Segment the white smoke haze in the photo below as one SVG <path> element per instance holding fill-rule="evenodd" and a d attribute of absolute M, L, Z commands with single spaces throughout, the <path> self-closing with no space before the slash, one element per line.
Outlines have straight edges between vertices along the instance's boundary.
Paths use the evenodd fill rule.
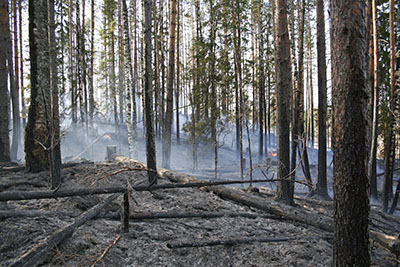
<path fill-rule="evenodd" d="M 129 151 L 126 124 L 120 124 L 117 131 L 112 119 L 102 116 L 96 118 L 93 126 L 86 129 L 84 124 L 78 122 L 74 128 L 69 118 L 64 119 L 61 126 L 61 151 L 63 163 L 87 161 L 100 162 L 106 160 L 106 146 L 116 146 L 118 154 L 129 157 Z M 180 172 L 192 175 L 204 180 L 215 180 L 214 169 L 214 149 L 212 143 L 208 143 L 199 141 L 197 150 L 198 168 L 193 169 L 193 146 L 190 133 L 183 132 L 182 128 L 190 116 L 180 114 L 180 145 L 176 141 L 176 126 L 174 121 L 171 146 L 171 169 Z M 240 180 L 240 154 L 236 151 L 235 130 L 235 125 L 228 121 L 224 126 L 224 131 L 219 135 L 218 164 L 218 180 Z M 253 166 L 253 180 L 276 178 L 277 144 L 277 137 L 272 128 L 270 137 L 265 136 L 264 142 L 268 142 L 267 149 L 261 157 L 258 153 L 259 147 L 259 133 L 256 126 L 254 131 L 250 128 L 250 135 Z M 145 141 L 142 120 L 138 120 L 137 136 L 134 159 L 146 163 Z M 311 179 L 315 185 L 317 181 L 318 151 L 318 143 L 312 147 L 308 142 L 307 149 L 310 166 Z M 328 150 L 327 155 L 328 193 L 333 199 L 333 152 Z M 246 161 L 243 180 L 250 180 L 249 155 L 247 132 L 243 130 L 243 154 Z M 162 145 L 161 138 L 156 137 L 157 165 L 161 168 L 162 156 Z M 298 194 L 307 194 L 310 190 L 304 185 L 296 183 L 294 191 Z M 24 143 L 22 139 L 18 151 L 18 162 L 24 163 Z M 296 170 L 296 180 L 305 180 L 301 165 Z M 252 186 L 261 186 L 275 190 L 275 183 L 257 183 Z M 384 166 L 378 161 L 376 173 L 380 174 L 384 172 Z M 378 191 L 382 191 L 383 181 L 383 176 L 378 176 Z M 265 163 L 268 157 L 273 168 L 266 172 Z M 380 206 L 380 202 L 371 198 L 371 205 Z M 397 184 L 397 177 L 395 172 L 393 190 Z M 249 184 L 242 184 L 237 186 L 247 188 Z M 10 139 L 13 134 L 10 130 Z"/>
<path fill-rule="evenodd" d="M 89 130 L 83 129 L 79 122 L 74 129 L 69 120 L 63 121 L 62 130 L 61 150 L 63 162 L 80 161 L 85 160 L 99 162 L 106 160 L 106 146 L 116 146 L 118 155 L 129 156 L 126 125 L 120 125 L 117 132 L 113 122 L 97 120 Z M 183 131 L 182 127 L 187 121 L 186 116 L 180 115 L 180 144 L 177 144 L 176 137 L 175 122 L 173 126 L 171 149 L 171 169 L 177 171 L 193 175 L 204 180 L 215 180 L 214 169 L 214 149 L 212 143 L 199 141 L 197 148 L 198 167 L 194 170 L 193 155 L 193 146 L 190 134 Z M 218 180 L 240 180 L 240 154 L 236 151 L 235 130 L 235 125 L 228 122 L 224 127 L 224 132 L 219 135 L 218 164 Z M 261 157 L 258 152 L 259 134 L 256 126 L 254 131 L 250 130 L 251 147 L 253 166 L 253 180 L 262 179 L 276 178 L 277 138 L 272 128 L 270 139 L 266 136 L 264 143 L 269 141 L 267 150 Z M 134 159 L 146 163 L 146 154 L 143 124 L 139 120 L 137 131 L 137 136 Z M 312 178 L 315 184 L 317 177 L 317 166 L 318 152 L 317 148 L 307 147 Z M 250 179 L 249 156 L 249 145 L 246 131 L 243 131 L 243 154 L 245 161 L 244 180 Z M 161 167 L 162 157 L 162 145 L 161 138 L 156 137 L 157 165 Z M 260 170 L 266 170 L 265 165 L 266 158 L 269 158 L 274 169 L 269 171 L 266 177 Z M 307 193 L 309 188 L 300 184 L 296 184 L 296 193 Z M 304 176 L 300 165 L 296 172 L 296 179 L 304 180 Z M 260 183 L 252 186 L 262 186 L 275 189 L 275 183 Z M 328 151 L 327 164 L 332 162 L 332 152 Z M 331 179 L 332 166 L 329 167 L 328 172 Z M 332 191 L 332 179 L 329 180 L 330 191 Z M 248 188 L 248 183 L 240 186 Z"/>

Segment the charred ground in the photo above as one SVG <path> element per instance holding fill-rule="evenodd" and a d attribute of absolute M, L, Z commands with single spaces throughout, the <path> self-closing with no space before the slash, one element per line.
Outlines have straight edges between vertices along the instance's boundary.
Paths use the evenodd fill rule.
<path fill-rule="evenodd" d="M 174 212 L 181 214 L 205 214 L 202 218 L 130 219 L 130 232 L 121 234 L 119 240 L 97 264 L 107 266 L 327 266 L 331 265 L 333 234 L 310 225 L 271 214 L 230 200 L 222 199 L 203 186 L 203 188 L 166 189 L 149 192 L 131 192 L 131 214 L 170 214 Z M 2 266 L 8 266 L 32 247 L 39 243 L 58 229 L 73 222 L 75 218 L 107 197 L 104 195 L 1 202 L 0 221 L 0 262 Z M 43 260 L 42 266 L 91 266 L 119 235 L 121 223 L 119 217 L 121 196 L 96 217 L 76 230 L 73 235 L 64 241 Z M 62 189 L 101 187 L 107 186 L 146 185 L 148 175 L 143 171 L 122 172 L 115 175 L 108 175 L 126 167 L 137 167 L 137 163 L 130 161 L 124 162 L 100 163 L 84 162 L 67 166 L 61 171 L 64 178 Z M 29 190 L 47 190 L 49 173 L 28 174 L 23 171 L 11 171 L 4 166 L 0 173 L 0 191 Z M 386 215 L 372 207 L 371 216 L 371 229 L 394 236 L 400 232 L 400 221 L 397 217 Z M 331 217 L 333 212 L 332 202 L 312 199 L 296 196 L 296 209 L 299 214 L 307 212 L 326 217 Z M 373 266 L 396 266 L 397 262 L 395 255 L 371 241 L 372 260 Z M 274 197 L 271 191 L 263 186 L 257 190 L 233 189 L 264 200 L 269 206 L 282 205 L 274 202 Z M 163 172 L 159 181 L 160 184 L 176 181 L 168 172 Z M 289 238 L 289 240 L 276 242 L 257 242 L 256 239 Z M 228 245 L 201 246 L 210 241 L 226 241 Z M 21 211 L 21 216 L 7 216 L 7 211 Z M 184 243 L 197 247 L 170 248 Z M 225 214 L 223 217 L 207 218 L 209 214 Z M 250 243 L 241 244 L 243 240 Z"/>

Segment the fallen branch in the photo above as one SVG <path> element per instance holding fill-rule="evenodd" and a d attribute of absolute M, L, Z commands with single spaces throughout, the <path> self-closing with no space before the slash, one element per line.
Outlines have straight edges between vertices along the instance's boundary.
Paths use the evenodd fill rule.
<path fill-rule="evenodd" d="M 124 193 L 129 190 L 124 187 L 111 187 L 107 188 L 76 189 L 60 190 L 56 192 L 50 191 L 37 191 L 33 192 L 25 191 L 20 191 L 0 192 L 0 201 L 20 200 L 35 199 L 50 198 L 65 197 L 87 195 L 101 194 L 114 193 Z M 263 183 L 267 182 L 280 181 L 277 179 L 262 179 L 260 180 L 254 180 L 252 181 L 248 180 L 240 181 L 242 180 L 228 181 L 211 181 L 209 182 L 198 180 L 196 182 L 180 183 L 157 184 L 149 186 L 148 185 L 138 186 L 132 186 L 132 189 L 136 191 L 151 191 L 163 189 L 186 188 L 200 187 L 204 187 L 220 185 L 238 184 L 257 183 Z"/>
<path fill-rule="evenodd" d="M 246 193 L 240 190 L 233 188 L 218 186 L 207 187 L 207 190 L 212 192 L 222 198 L 229 199 L 238 203 L 262 210 L 279 217 L 313 226 L 328 232 L 334 232 L 334 226 L 333 219 L 322 214 L 316 214 L 305 209 L 293 207 L 277 202 L 266 201 L 266 199 Z M 200 181 L 193 177 L 164 169 L 160 169 L 159 173 L 166 178 L 174 182 L 191 184 Z"/>
<path fill-rule="evenodd" d="M 30 186 L 39 188 L 41 187 L 45 187 L 48 185 L 46 184 L 41 182 L 37 182 L 26 180 L 15 180 L 17 181 L 12 181 L 0 184 L 0 191 L 3 191 L 11 187 L 12 187 L 25 186 L 23 185 Z"/>
<path fill-rule="evenodd" d="M 238 203 L 262 210 L 282 218 L 313 226 L 325 231 L 333 233 L 334 231 L 334 222 L 332 218 L 322 214 L 315 214 L 302 208 L 296 208 L 277 202 L 272 203 L 263 198 L 255 196 L 233 188 L 216 186 L 206 188 L 210 191 L 223 198 L 229 199 Z M 374 231 L 370 231 L 370 239 L 377 242 L 396 255 L 400 255 L 400 242 L 397 238 Z M 199 180 L 191 176 L 171 171 L 164 169 L 160 169 L 159 172 L 163 177 L 175 182 L 184 183 L 191 183 Z"/>
<path fill-rule="evenodd" d="M 91 267 L 95 267 L 96 264 L 100 262 L 109 251 L 119 240 L 121 236 L 121 234 L 118 234 L 118 235 L 113 241 L 104 251 L 100 256 L 91 266 Z"/>
<path fill-rule="evenodd" d="M 247 238 L 233 239 L 205 241 L 180 241 L 169 243 L 167 243 L 167 247 L 171 249 L 174 248 L 182 248 L 195 247 L 216 246 L 222 245 L 225 246 L 232 246 L 242 244 L 249 244 L 257 242 L 263 243 L 278 242 L 284 242 L 294 240 L 298 238 L 292 237 L 265 237 L 263 238 Z"/>
<path fill-rule="evenodd" d="M 390 251 L 398 257 L 400 256 L 400 241 L 397 237 L 391 236 L 371 230 L 370 233 L 370 238 L 371 238 L 376 242 L 382 246 Z"/>
<path fill-rule="evenodd" d="M 31 249 L 23 255 L 16 260 L 11 266 L 13 267 L 20 266 L 35 266 L 41 262 L 41 261 L 47 254 L 50 251 L 54 248 L 65 239 L 71 235 L 76 229 L 97 215 L 106 205 L 110 203 L 117 198 L 120 194 L 113 194 L 103 201 L 93 207 L 75 219 L 75 221 L 71 224 L 59 229 L 40 243 L 36 245 Z"/>
<path fill-rule="evenodd" d="M 20 191 L 0 192 L 0 201 L 20 200 L 37 199 L 51 198 L 66 197 L 88 195 L 102 194 L 119 193 L 124 193 L 128 190 L 124 187 L 110 187 L 106 188 L 100 188 L 80 189 L 76 189 L 60 190 L 56 192 L 50 191 L 36 191 L 32 192 L 26 191 Z"/>
<path fill-rule="evenodd" d="M 284 218 L 277 216 L 273 215 L 257 214 L 253 213 L 227 212 L 177 212 L 173 211 L 171 212 L 163 212 L 151 213 L 143 212 L 130 214 L 129 219 L 136 221 L 144 220 L 163 219 L 170 219 L 193 218 L 202 218 L 209 219 L 213 218 L 230 217 L 243 217 L 253 219 L 259 218 L 280 220 L 284 220 Z M 117 214 L 103 216 L 102 218 L 113 219 L 120 220 L 120 213 L 115 213 Z"/>
<path fill-rule="evenodd" d="M 69 216 L 72 214 L 62 213 L 57 211 L 53 211 L 33 210 L 0 210 L 0 219 L 6 219 L 12 217 L 40 217 L 59 216 Z"/>
<path fill-rule="evenodd" d="M 380 173 L 375 176 L 378 177 L 379 177 L 384 175 L 386 173 L 382 172 L 384 173 Z M 399 167 L 395 169 L 394 168 L 393 172 L 400 170 L 400 167 Z"/>

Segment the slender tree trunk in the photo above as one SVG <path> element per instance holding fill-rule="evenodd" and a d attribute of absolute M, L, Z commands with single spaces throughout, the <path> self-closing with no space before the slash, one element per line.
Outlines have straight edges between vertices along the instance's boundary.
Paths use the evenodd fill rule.
<path fill-rule="evenodd" d="M 132 157 L 133 153 L 133 148 L 132 125 L 132 99 L 131 93 L 134 87 L 134 84 L 132 84 L 133 71 L 132 67 L 131 52 L 129 30 L 128 11 L 127 7 L 126 0 L 122 0 L 122 10 L 123 24 L 124 58 L 125 58 L 124 65 L 124 73 L 120 78 L 124 77 L 125 81 L 126 89 L 126 116 L 127 114 L 126 122 L 128 139 L 129 153 L 129 157 Z"/>
<path fill-rule="evenodd" d="M 177 9 L 177 41 L 176 39 L 177 44 L 177 48 L 176 73 L 176 83 L 175 98 L 176 118 L 176 136 L 177 144 L 180 144 L 180 121 L 179 117 L 180 111 L 179 101 L 180 97 L 180 41 L 181 43 L 180 36 L 180 23 L 181 17 L 180 13 L 181 7 L 180 8 L 181 2 L 178 2 Z"/>
<path fill-rule="evenodd" d="M 55 4 L 54 0 L 47 0 L 48 10 L 48 32 L 49 36 L 48 40 L 49 44 L 49 55 L 50 77 L 50 116 L 50 125 L 49 129 L 50 143 L 49 156 L 50 154 L 50 168 L 51 188 L 53 189 L 58 188 L 61 184 L 61 172 L 60 127 L 59 112 L 58 81 L 57 58 L 57 50 L 55 34 Z"/>
<path fill-rule="evenodd" d="M 9 36 L 9 28 L 7 27 L 8 21 L 8 1 L 1 1 L 0 4 L 0 99 L 3 99 L 3 103 L 0 106 L 0 161 L 10 161 L 10 154 L 9 131 L 9 100 L 7 78 L 7 46 L 8 48 L 7 36 Z"/>
<path fill-rule="evenodd" d="M 216 86 L 215 75 L 215 50 L 216 28 L 216 24 L 214 10 L 215 6 L 214 5 L 213 0 L 210 0 L 210 19 L 211 23 L 210 42 L 210 71 L 211 93 L 211 133 L 213 142 L 214 150 L 214 178 L 217 179 L 218 175 L 218 149 L 217 130 L 216 128 L 218 115 Z"/>
<path fill-rule="evenodd" d="M 119 122 L 122 124 L 124 121 L 124 99 L 125 91 L 125 87 L 126 85 L 124 79 L 125 68 L 124 67 L 125 63 L 124 52 L 124 43 L 122 19 L 122 0 L 118 0 L 118 10 L 117 8 L 118 16 L 118 94 L 119 118 Z M 129 22 L 128 25 L 129 27 Z"/>
<path fill-rule="evenodd" d="M 264 60 L 264 45 L 262 17 L 263 17 L 262 6 L 262 1 L 260 0 L 258 2 L 258 24 L 259 46 L 259 101 L 259 118 L 258 116 L 259 122 L 259 155 L 261 160 L 263 155 L 264 143 L 263 145 L 264 137 L 264 116 L 265 110 L 264 112 L 265 98 L 265 83 Z"/>
<path fill-rule="evenodd" d="M 399 115 L 398 114 L 398 94 L 396 86 L 395 73 L 396 72 L 395 65 L 395 46 L 394 23 L 394 0 L 389 0 L 390 11 L 389 16 L 390 47 L 390 62 L 391 84 L 391 98 L 390 102 L 389 123 L 388 135 L 386 140 L 387 142 L 385 148 L 385 170 L 382 197 L 382 208 L 385 213 L 388 208 L 389 201 L 392 197 L 393 185 L 393 170 L 395 159 L 395 135 L 394 128 L 396 121 L 395 114 Z"/>
<path fill-rule="evenodd" d="M 311 176 L 310 171 L 309 164 L 307 147 L 306 143 L 307 141 L 306 134 L 304 128 L 304 40 L 305 8 L 305 0 L 300 0 L 298 4 L 299 22 L 299 28 L 298 53 L 298 76 L 297 80 L 298 86 L 297 90 L 299 91 L 298 108 L 298 138 L 302 139 L 301 145 L 297 146 L 303 155 L 301 163 L 303 172 L 306 180 L 309 184 L 312 184 Z M 294 180 L 293 185 L 294 187 Z"/>
<path fill-rule="evenodd" d="M 236 17 L 235 4 L 232 0 L 231 6 L 232 10 L 233 35 L 234 55 L 234 77 L 235 99 L 235 111 L 236 133 L 236 150 L 239 151 L 240 147 L 240 106 L 239 85 L 239 72 L 238 68 L 239 64 L 238 59 L 239 61 L 238 50 L 239 50 L 238 46 L 238 42 L 237 40 L 238 38 Z"/>
<path fill-rule="evenodd" d="M 324 2 L 323 0 L 317 0 L 317 11 L 316 9 L 317 17 L 317 52 L 318 74 L 318 178 L 315 193 L 323 197 L 328 197 L 327 184 L 327 168 L 326 155 L 327 151 L 326 144 L 326 131 L 327 97 L 327 88 L 326 81 L 327 83 L 326 68 L 326 57 L 325 34 Z"/>
<path fill-rule="evenodd" d="M 25 104 L 24 89 L 25 91 L 24 84 L 24 80 L 23 61 L 24 61 L 23 56 L 23 52 L 22 27 L 22 3 L 21 5 L 22 0 L 18 0 L 18 5 L 19 25 L 19 31 L 18 29 L 19 35 L 19 50 L 20 48 L 19 56 L 20 64 L 19 62 L 20 70 L 20 81 L 21 101 L 21 110 L 24 111 L 26 110 Z M 25 128 L 26 123 L 26 119 L 24 115 L 22 121 L 22 127 Z"/>
<path fill-rule="evenodd" d="M 76 97 L 79 103 L 79 109 L 80 121 L 83 129 L 84 121 L 85 123 L 84 115 L 85 117 L 83 98 L 83 76 L 82 74 L 83 70 L 82 65 L 83 67 L 82 43 L 82 36 L 83 34 L 81 26 L 80 15 L 80 5 L 79 1 L 77 1 L 75 7 L 76 14 L 75 17 L 76 23 L 75 28 L 76 30 L 75 34 L 76 38 L 76 48 L 75 46 L 76 52 L 75 51 L 76 61 L 76 76 L 77 82 Z"/>
<path fill-rule="evenodd" d="M 73 5 L 73 1 L 71 0 L 69 2 L 69 65 L 70 71 L 69 75 L 70 83 L 71 107 L 71 110 L 72 124 L 76 126 L 77 120 L 77 113 L 76 94 L 76 89 L 75 87 L 76 85 L 74 68 L 73 37 L 73 23 L 72 19 Z"/>
<path fill-rule="evenodd" d="M 152 26 L 152 4 L 151 0 L 144 0 L 144 14 L 145 18 L 144 27 L 145 51 L 145 84 L 144 88 L 145 102 L 146 134 L 146 154 L 147 166 L 149 169 L 148 174 L 149 184 L 157 183 L 157 176 L 154 171 L 156 170 L 156 155 L 154 135 L 153 112 L 152 85 L 152 42 L 151 38 Z"/>
<path fill-rule="evenodd" d="M 161 104 L 160 93 L 161 89 L 160 82 L 160 47 L 161 43 L 159 37 L 161 35 L 159 32 L 158 21 L 157 2 L 158 1 L 154 0 L 154 27 L 155 53 L 154 60 L 155 70 L 154 74 L 155 86 L 154 94 L 155 108 L 155 132 L 156 136 L 159 136 L 160 132 L 160 121 L 161 107 L 160 102 Z"/>
<path fill-rule="evenodd" d="M 171 133 L 173 113 L 173 96 L 174 88 L 175 66 L 175 44 L 176 22 L 176 16 L 177 10 L 176 5 L 176 0 L 170 0 L 170 24 L 169 31 L 170 29 L 169 44 L 169 67 L 168 74 L 167 97 L 167 106 L 164 129 L 163 134 L 163 144 L 162 148 L 163 154 L 163 167 L 169 169 L 171 165 Z"/>
<path fill-rule="evenodd" d="M 95 7 L 94 0 L 91 0 L 91 32 L 90 39 L 91 37 L 90 52 L 90 61 L 89 92 L 89 118 L 91 127 L 93 127 L 94 107 L 95 109 L 94 96 L 94 45 L 94 35 L 95 27 L 94 29 L 95 13 Z"/>
<path fill-rule="evenodd" d="M 369 160 L 368 167 L 368 175 L 370 182 L 374 189 L 374 192 L 371 192 L 372 197 L 375 197 L 375 185 L 377 184 L 376 179 L 376 165 L 377 143 L 378 119 L 378 103 L 379 99 L 378 66 L 378 36 L 377 15 L 377 11 L 376 0 L 372 0 L 372 6 L 373 40 L 373 74 L 374 78 L 373 91 L 373 106 L 372 111 L 373 115 L 372 122 L 372 126 L 371 143 Z"/>
<path fill-rule="evenodd" d="M 395 66 L 394 79 L 392 80 L 396 81 L 395 86 L 395 91 L 397 96 L 397 100 L 398 102 L 399 101 L 398 97 L 398 95 L 400 88 L 400 33 L 398 33 L 397 38 L 397 51 L 398 51 L 395 56 Z M 398 182 L 396 189 L 394 198 L 389 213 L 393 214 L 396 208 L 400 192 L 400 182 Z M 394 115 L 398 120 L 399 116 L 399 107 L 397 106 L 396 113 L 395 111 Z M 397 101 L 397 105 L 399 104 L 399 102 L 398 103 Z"/>
<path fill-rule="evenodd" d="M 10 155 L 11 160 L 16 160 L 18 151 L 18 145 L 20 137 L 20 127 L 19 104 L 19 99 L 18 80 L 16 75 L 18 71 L 14 72 L 17 68 L 17 65 L 15 70 L 14 68 L 13 61 L 13 50 L 12 37 L 10 29 L 10 24 L 8 19 L 7 21 L 7 26 L 9 30 L 9 34 L 7 37 L 7 44 L 8 42 L 7 51 L 8 51 L 7 56 L 9 80 L 11 97 L 12 109 L 13 133 L 12 138 L 12 142 L 11 146 Z"/>
<path fill-rule="evenodd" d="M 134 28 L 133 33 L 134 31 L 133 49 L 134 47 L 133 56 L 133 61 L 134 59 L 133 66 L 133 77 L 131 76 L 133 79 L 132 97 L 132 116 L 133 136 L 134 145 L 133 148 L 133 156 L 137 157 L 137 142 L 138 138 L 137 129 L 138 120 L 137 107 L 136 97 L 139 90 L 138 81 L 138 70 L 137 49 L 138 51 L 137 42 L 137 5 L 136 0 L 132 1 L 134 8 L 133 7 L 134 18 Z M 140 104 L 140 99 L 139 102 Z"/>
<path fill-rule="evenodd" d="M 85 0 L 82 0 L 82 22 L 81 39 L 80 54 L 81 60 L 82 82 L 82 105 L 81 110 L 83 109 L 83 119 L 86 129 L 88 129 L 88 101 L 87 80 L 87 73 L 86 56 L 85 37 L 86 31 L 85 16 Z"/>
<path fill-rule="evenodd" d="M 314 115 L 314 106 L 313 79 L 313 59 L 312 46 L 310 43 L 309 52 L 310 58 L 309 62 L 310 68 L 309 82 L 310 88 L 310 113 L 311 126 L 310 124 L 311 130 L 311 138 L 312 146 L 314 149 L 315 141 L 315 135 Z M 326 124 L 326 120 L 325 118 L 325 122 Z M 326 67 L 325 70 L 326 72 Z M 326 125 L 325 128 L 326 130 Z"/>
<path fill-rule="evenodd" d="M 331 19 L 332 45 L 332 93 L 333 115 L 335 119 L 334 136 L 334 177 L 335 239 L 333 253 L 333 266 L 370 266 L 369 243 L 368 231 L 369 225 L 369 185 L 366 171 L 367 153 L 367 105 L 368 95 L 366 75 L 365 10 L 365 1 L 332 0 L 330 9 Z"/>
<path fill-rule="evenodd" d="M 292 92 L 292 74 L 290 62 L 290 46 L 288 29 L 286 8 L 287 4 L 287 0 L 277 0 L 276 5 L 277 23 L 276 34 L 276 67 L 277 112 L 278 118 L 277 124 L 278 136 L 278 168 L 277 177 L 280 179 L 287 179 L 282 181 L 277 182 L 277 194 L 276 199 L 290 205 L 294 204 L 292 191 L 290 187 L 290 181 L 287 178 L 290 170 L 289 147 L 289 124 L 290 118 L 289 114 L 290 100 L 290 92 Z"/>
<path fill-rule="evenodd" d="M 14 52 L 13 50 L 14 56 L 14 81 L 15 86 L 14 86 L 12 95 L 13 117 L 13 139 L 10 153 L 11 155 L 11 159 L 13 160 L 17 159 L 18 153 L 18 149 L 21 138 L 21 125 L 20 112 L 19 99 L 20 101 L 19 94 L 20 90 L 19 85 L 19 73 L 18 46 L 17 13 L 17 3 L 16 5 L 17 0 L 12 0 L 13 25 L 13 42 Z M 10 45 L 11 43 L 11 37 L 10 39 Z M 10 46 L 10 52 L 12 49 Z M 12 66 L 10 64 L 9 68 Z"/>

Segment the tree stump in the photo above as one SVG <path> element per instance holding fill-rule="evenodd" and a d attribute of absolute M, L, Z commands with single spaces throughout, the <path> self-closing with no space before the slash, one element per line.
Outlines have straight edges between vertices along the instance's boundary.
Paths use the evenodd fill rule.
<path fill-rule="evenodd" d="M 107 146 L 106 151 L 106 160 L 111 161 L 113 160 L 113 155 L 117 153 L 117 147 L 114 145 L 110 145 L 112 146 Z"/>

